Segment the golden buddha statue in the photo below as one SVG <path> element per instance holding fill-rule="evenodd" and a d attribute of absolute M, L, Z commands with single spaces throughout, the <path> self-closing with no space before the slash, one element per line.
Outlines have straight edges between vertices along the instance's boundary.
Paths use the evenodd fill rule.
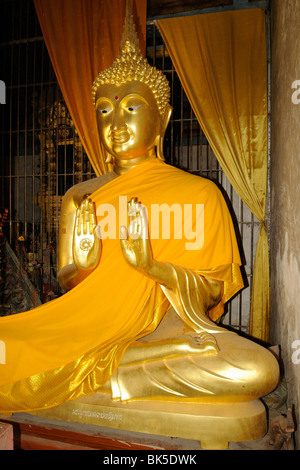
<path fill-rule="evenodd" d="M 125 228 L 121 227 L 120 245 L 124 258 L 131 267 L 157 283 L 166 297 L 174 308 L 165 315 L 155 332 L 129 345 L 124 354 L 117 370 L 111 379 L 112 397 L 124 400 L 143 398 L 152 399 L 163 397 L 164 400 L 201 400 L 214 403 L 232 399 L 243 401 L 263 396 L 276 386 L 278 375 L 277 363 L 269 352 L 216 325 L 208 319 L 207 313 L 220 303 L 224 286 L 215 273 L 204 276 L 185 268 L 172 265 L 172 260 L 160 262 L 153 258 L 151 241 L 142 230 L 138 238 L 127 237 Z M 59 259 L 59 281 L 64 288 L 71 288 L 92 272 L 98 265 L 101 255 L 101 240 L 95 233 L 97 221 L 93 203 L 85 197 L 110 181 L 153 159 L 163 160 L 162 143 L 172 110 L 169 104 L 169 86 L 163 74 L 153 67 L 142 57 L 131 16 L 127 15 L 119 55 L 112 67 L 100 73 L 93 86 L 93 98 L 97 116 L 99 135 L 113 165 L 112 172 L 91 182 L 82 183 L 71 189 L 63 202 L 64 227 L 60 238 Z M 128 209 L 134 214 L 129 221 L 129 234 L 132 223 L 144 229 L 148 222 L 136 199 L 132 198 Z M 84 251 L 80 248 L 80 241 L 87 236 L 77 227 L 82 227 L 90 220 L 90 250 Z M 190 296 L 194 295 L 195 285 L 197 290 L 197 299 L 191 303 Z M 237 284 L 242 285 L 236 273 L 238 279 Z"/>
<path fill-rule="evenodd" d="M 0 386 L 0 412 L 27 411 L 49 408 L 71 400 L 97 404 L 104 396 L 114 404 L 145 403 L 151 406 L 171 406 L 174 413 L 180 412 L 182 406 L 215 407 L 212 414 L 224 416 L 226 406 L 242 407 L 242 418 L 256 406 L 256 400 L 271 392 L 277 385 L 279 375 L 278 362 L 268 350 L 222 327 L 215 322 L 223 314 L 224 304 L 243 287 L 240 269 L 240 259 L 231 218 L 221 193 L 211 181 L 179 170 L 163 162 L 163 139 L 172 111 L 169 101 L 170 91 L 166 77 L 142 57 L 132 17 L 128 9 L 119 54 L 112 67 L 98 74 L 92 90 L 100 137 L 114 171 L 74 186 L 66 193 L 62 204 L 59 239 L 59 283 L 68 292 L 60 298 L 6 323 L 1 321 L 3 334 L 9 335 L 11 325 L 24 336 L 15 344 L 14 355 L 7 350 L 8 361 L 19 360 L 17 371 L 5 373 Z M 239 439 L 257 439 L 264 428 L 264 418 L 257 419 L 256 410 L 250 420 L 249 431 L 237 431 Z M 164 232 L 166 219 L 157 215 L 163 209 L 169 210 L 168 231 Z M 27 360 L 29 353 L 37 352 L 34 363 Z M 20 343 L 30 351 L 21 355 Z M 28 319 L 35 319 L 28 334 Z M 239 417 L 232 419 L 236 430 Z M 26 343 L 23 337 L 31 337 Z"/>

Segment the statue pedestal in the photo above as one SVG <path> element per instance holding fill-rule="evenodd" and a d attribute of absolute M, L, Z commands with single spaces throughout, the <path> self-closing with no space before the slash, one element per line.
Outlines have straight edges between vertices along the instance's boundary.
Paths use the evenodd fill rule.
<path fill-rule="evenodd" d="M 228 404 L 210 404 L 146 401 L 127 403 L 114 402 L 104 393 L 97 393 L 84 398 L 67 402 L 61 405 L 47 410 L 31 412 L 32 415 L 53 419 L 93 425 L 121 430 L 133 431 L 135 432 L 188 439 L 199 441 L 203 449 L 226 449 L 229 442 L 241 442 L 261 439 L 267 432 L 266 410 L 260 399 L 249 402 Z"/>

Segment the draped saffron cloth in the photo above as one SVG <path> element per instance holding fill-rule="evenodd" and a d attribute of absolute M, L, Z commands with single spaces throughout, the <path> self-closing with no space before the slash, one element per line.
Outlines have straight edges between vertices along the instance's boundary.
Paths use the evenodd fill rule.
<path fill-rule="evenodd" d="M 76 287 L 61 297 L 30 311 L 0 319 L 0 339 L 5 344 L 6 364 L 0 364 L 0 412 L 27 411 L 55 406 L 67 400 L 74 399 L 97 391 L 108 381 L 115 371 L 126 349 L 133 341 L 154 331 L 170 305 L 160 286 L 127 264 L 122 253 L 117 229 L 117 237 L 103 237 L 101 260 L 95 271 Z M 239 269 L 240 258 L 231 217 L 222 195 L 214 183 L 201 177 L 189 174 L 154 159 L 134 168 L 127 173 L 109 182 L 93 193 L 91 197 L 97 208 L 111 208 L 112 220 L 115 213 L 117 225 L 120 218 L 125 221 L 120 209 L 120 196 L 128 201 L 135 196 L 147 208 L 149 223 L 149 239 L 153 233 L 152 208 L 164 204 L 165 208 L 183 208 L 183 218 L 177 217 L 167 236 L 163 237 L 161 232 L 151 240 L 153 255 L 156 260 L 184 268 L 223 282 L 223 295 L 220 304 L 209 313 L 214 321 L 223 313 L 222 305 L 244 286 Z M 190 216 L 189 222 L 193 222 L 191 230 L 180 231 L 179 222 L 186 230 L 188 209 L 202 207 L 202 224 L 197 224 L 195 213 Z M 196 229 L 204 230 L 199 243 L 193 246 L 190 234 L 194 233 Z"/>

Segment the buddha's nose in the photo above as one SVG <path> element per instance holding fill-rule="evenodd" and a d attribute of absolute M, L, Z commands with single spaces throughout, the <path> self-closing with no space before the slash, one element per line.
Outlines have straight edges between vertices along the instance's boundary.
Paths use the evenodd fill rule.
<path fill-rule="evenodd" d="M 112 127 L 111 125 L 113 131 L 123 130 L 127 128 L 124 118 L 124 113 L 122 109 L 116 109 L 116 110 L 113 117 Z"/>

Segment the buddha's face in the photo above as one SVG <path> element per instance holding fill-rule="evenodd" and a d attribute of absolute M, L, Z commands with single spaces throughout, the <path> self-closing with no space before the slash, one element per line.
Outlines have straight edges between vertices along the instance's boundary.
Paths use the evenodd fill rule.
<path fill-rule="evenodd" d="M 96 97 L 96 106 L 98 129 L 100 138 L 107 152 L 114 157 L 120 160 L 128 160 L 142 157 L 146 158 L 152 154 L 161 130 L 161 118 L 154 95 L 149 87 L 142 82 L 132 81 L 118 86 L 110 84 L 101 85 L 98 89 Z"/>

